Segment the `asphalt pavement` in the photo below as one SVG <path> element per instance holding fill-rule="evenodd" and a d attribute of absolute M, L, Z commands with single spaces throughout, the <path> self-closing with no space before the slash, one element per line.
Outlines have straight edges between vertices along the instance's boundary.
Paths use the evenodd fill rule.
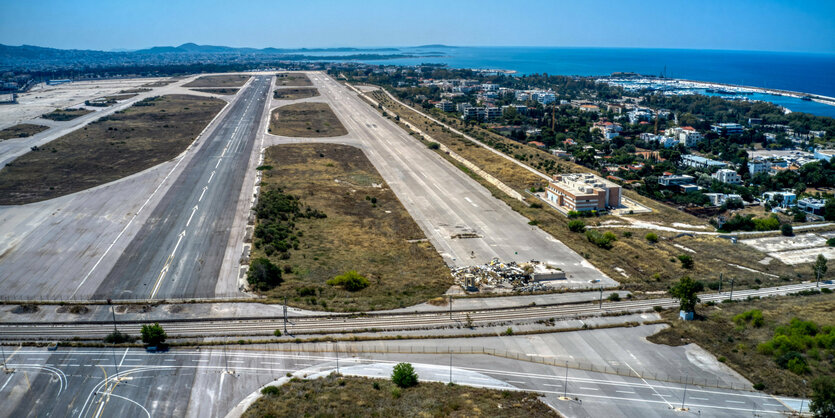
<path fill-rule="evenodd" d="M 243 181 L 271 83 L 272 77 L 257 75 L 244 90 L 203 144 L 155 208 L 136 236 L 132 240 L 95 293 L 94 298 L 133 298 L 214 297 L 215 287 L 229 238 Z"/>
<path fill-rule="evenodd" d="M 415 365 L 420 379 L 508 390 L 528 390 L 544 394 L 544 401 L 567 416 L 599 416 L 664 417 L 682 414 L 674 410 L 683 404 L 692 415 L 728 417 L 756 414 L 763 416 L 780 416 L 789 413 L 800 404 L 798 400 L 776 398 L 759 392 L 719 389 L 677 384 L 574 370 L 483 355 L 416 355 L 404 354 L 288 353 L 231 349 L 199 350 L 174 350 L 164 353 L 147 353 L 138 349 L 61 349 L 52 353 L 43 349 L 24 348 L 6 351 L 9 366 L 14 372 L 0 375 L 0 398 L 5 407 L 0 410 L 0 416 L 16 417 L 45 416 L 97 417 L 102 416 L 148 416 L 223 417 L 252 392 L 291 373 L 301 377 L 336 371 L 346 374 L 374 377 L 388 377 L 390 369 L 395 362 L 408 361 Z"/>

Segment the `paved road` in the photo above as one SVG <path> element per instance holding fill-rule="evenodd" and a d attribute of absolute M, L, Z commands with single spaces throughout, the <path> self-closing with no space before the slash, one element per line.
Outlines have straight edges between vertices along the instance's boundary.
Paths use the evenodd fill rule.
<path fill-rule="evenodd" d="M 546 261 L 559 267 L 568 274 L 567 286 L 575 287 L 597 287 L 617 284 L 572 250 L 553 237 L 538 228 L 528 225 L 528 220 L 491 195 L 488 190 L 410 135 L 402 128 L 386 118 L 346 87 L 320 72 L 308 74 L 321 94 L 321 100 L 327 101 L 349 132 L 349 136 L 359 141 L 369 158 L 421 228 L 450 266 L 465 266 L 484 263 L 495 257 L 508 261 Z M 476 233 L 478 238 L 458 239 L 451 236 L 462 233 Z"/>
<path fill-rule="evenodd" d="M 21 417 L 50 415 L 80 417 L 118 416 L 147 417 L 155 416 L 222 417 L 248 395 L 264 385 L 293 372 L 297 375 L 326 373 L 337 368 L 337 353 L 282 353 L 261 351 L 215 350 L 173 350 L 167 353 L 149 354 L 139 350 L 70 349 L 53 352 L 26 348 L 9 353 L 8 365 L 15 373 L 0 375 L 0 399 L 5 407 L 0 410 L 0 416 Z M 690 386 L 685 390 L 683 385 L 574 370 L 481 355 L 356 354 L 352 357 L 343 353 L 338 356 L 340 372 L 355 375 L 387 377 L 393 362 L 409 361 L 415 364 L 421 379 L 448 382 L 452 373 L 452 381 L 462 384 L 503 389 L 530 390 L 544 394 L 546 402 L 569 416 L 607 416 L 658 417 L 676 415 L 670 408 L 681 406 L 682 399 L 691 412 L 706 416 L 737 416 L 756 413 L 773 417 L 788 413 L 797 400 L 780 400 L 761 393 Z M 571 400 L 559 400 L 566 393 Z"/>
<path fill-rule="evenodd" d="M 154 210 L 139 232 L 130 243 L 95 293 L 95 298 L 137 298 L 202 297 L 213 296 L 247 166 L 251 153 L 256 132 L 262 117 L 266 97 L 269 92 L 272 76 L 255 76 L 253 82 L 245 89 L 201 147 Z"/>

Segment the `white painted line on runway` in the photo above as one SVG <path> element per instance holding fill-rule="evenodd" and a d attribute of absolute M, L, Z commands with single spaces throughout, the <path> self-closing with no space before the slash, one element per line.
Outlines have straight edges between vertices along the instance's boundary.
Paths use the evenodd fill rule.
<path fill-rule="evenodd" d="M 216 169 L 219 165 L 222 159 L 220 158 L 219 158 L 216 164 L 216 168 L 215 166 Z"/>
<path fill-rule="evenodd" d="M 6 387 L 11 380 L 14 375 L 15 374 L 9 374 L 9 376 L 6 381 L 3 385 L 4 386 L 0 387 L 0 393 Z"/>
<path fill-rule="evenodd" d="M 726 402 L 731 403 L 743 404 L 746 402 L 740 401 L 726 400 Z"/>
<path fill-rule="evenodd" d="M 616 390 L 617 393 L 634 394 L 636 393 L 632 391 L 626 391 Z"/>
<path fill-rule="evenodd" d="M 209 185 L 210 184 L 212 180 L 215 173 L 215 171 L 212 171 L 212 172 L 208 181 Z"/>
<path fill-rule="evenodd" d="M 194 215 L 198 209 L 198 207 L 199 206 L 195 205 L 189 218 L 188 218 L 186 226 L 188 227 Z"/>
<path fill-rule="evenodd" d="M 563 387 L 563 385 L 546 384 L 543 384 L 543 386 L 558 387 Z"/>
<path fill-rule="evenodd" d="M 598 391 L 600 389 L 595 388 L 583 387 L 579 387 L 579 389 L 586 390 Z"/>
<path fill-rule="evenodd" d="M 709 400 L 708 398 L 704 398 L 696 397 L 691 396 L 690 398 L 689 396 L 689 399 L 700 400 L 704 401 Z"/>
<path fill-rule="evenodd" d="M 526 384 L 526 382 L 519 381 L 515 381 L 509 380 L 506 382 L 510 383 L 521 384 Z"/>
<path fill-rule="evenodd" d="M 129 351 L 129 348 L 126 348 L 126 349 L 119 364 L 119 366 L 121 366 L 123 362 L 124 362 Z"/>
<path fill-rule="evenodd" d="M 202 201 L 202 199 L 204 196 L 204 195 L 208 188 L 208 186 L 204 186 L 203 190 L 198 200 L 198 202 Z"/>

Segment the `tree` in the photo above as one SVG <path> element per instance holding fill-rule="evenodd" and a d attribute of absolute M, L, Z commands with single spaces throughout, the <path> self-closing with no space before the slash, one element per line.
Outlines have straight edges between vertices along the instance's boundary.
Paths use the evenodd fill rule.
<path fill-rule="evenodd" d="M 696 294 L 704 289 L 703 283 L 692 279 L 689 277 L 684 277 L 670 289 L 670 294 L 676 299 L 680 300 L 680 309 L 685 312 L 694 312 L 696 304 L 701 301 Z"/>
<path fill-rule="evenodd" d="M 409 363 L 399 363 L 394 366 L 392 374 L 392 382 L 402 388 L 406 388 L 414 386 L 418 384 L 418 376 L 414 370 L 413 366 Z"/>
<path fill-rule="evenodd" d="M 255 290 L 268 290 L 282 284 L 281 269 L 270 261 L 268 258 L 260 257 L 251 261 L 247 276 L 247 281 Z"/>
<path fill-rule="evenodd" d="M 157 322 L 152 325 L 143 325 L 141 329 L 141 334 L 142 340 L 146 345 L 151 346 L 157 346 L 165 342 L 167 336 L 164 330 Z"/>
<path fill-rule="evenodd" d="M 791 225 L 787 223 L 786 224 L 782 224 L 780 228 L 783 236 L 793 236 L 793 229 Z"/>
<path fill-rule="evenodd" d="M 835 417 L 835 379 L 831 376 L 820 376 L 812 382 L 813 393 L 811 397 L 811 401 L 810 408 L 815 417 Z"/>
<path fill-rule="evenodd" d="M 827 266 L 827 259 L 821 253 L 817 257 L 815 262 L 813 266 L 813 271 L 818 282 L 821 279 L 827 271 L 828 267 Z"/>

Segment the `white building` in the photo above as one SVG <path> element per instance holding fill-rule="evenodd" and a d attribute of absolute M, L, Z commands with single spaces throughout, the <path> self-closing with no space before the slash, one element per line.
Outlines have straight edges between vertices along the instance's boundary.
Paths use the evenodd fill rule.
<path fill-rule="evenodd" d="M 779 207 L 786 208 L 796 205 L 796 196 L 794 192 L 788 191 L 770 191 L 763 193 L 762 200 L 765 204 L 765 202 L 775 201 Z"/>
<path fill-rule="evenodd" d="M 734 171 L 729 169 L 721 169 L 714 173 L 711 177 L 723 183 L 732 184 L 738 185 L 742 183 L 741 177 Z"/>

